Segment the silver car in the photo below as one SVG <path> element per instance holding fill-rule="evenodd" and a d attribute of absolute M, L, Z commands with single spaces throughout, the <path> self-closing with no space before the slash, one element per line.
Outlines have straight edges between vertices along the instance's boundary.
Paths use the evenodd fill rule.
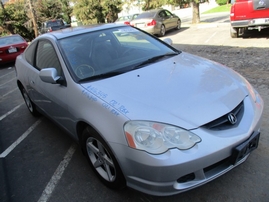
<path fill-rule="evenodd" d="M 22 55 L 18 56 L 15 64 L 17 77 L 17 83 L 29 110 L 33 115 L 44 114 L 51 118 L 77 141 L 88 159 L 93 170 L 103 183 L 109 187 L 117 189 L 127 186 L 145 193 L 155 195 L 170 195 L 186 191 L 204 184 L 222 175 L 246 160 L 252 151 L 257 148 L 259 141 L 261 118 L 264 106 L 262 98 L 247 80 L 231 69 L 217 63 L 183 52 L 172 47 L 170 39 L 160 40 L 147 33 L 133 27 L 125 25 L 106 24 L 97 26 L 72 28 L 41 35 L 32 42 Z"/>
<path fill-rule="evenodd" d="M 133 20 L 130 23 L 130 25 L 136 27 L 149 33 L 152 34 L 160 36 L 164 36 L 166 33 L 166 31 L 173 29 L 177 29 L 177 30 L 181 29 L 181 19 L 177 16 L 169 11 L 165 9 L 156 9 L 152 10 L 149 10 L 144 12 L 139 15 Z"/>

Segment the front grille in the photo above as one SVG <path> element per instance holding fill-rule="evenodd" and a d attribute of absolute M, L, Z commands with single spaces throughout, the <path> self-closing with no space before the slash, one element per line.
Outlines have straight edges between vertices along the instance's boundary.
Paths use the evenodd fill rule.
<path fill-rule="evenodd" d="M 213 130 L 224 130 L 229 129 L 235 127 L 237 127 L 241 120 L 244 112 L 244 105 L 243 100 L 241 103 L 230 112 L 217 119 L 202 126 L 202 127 Z M 229 114 L 233 114 L 237 118 L 237 122 L 234 124 L 233 124 L 229 121 L 228 116 Z"/>

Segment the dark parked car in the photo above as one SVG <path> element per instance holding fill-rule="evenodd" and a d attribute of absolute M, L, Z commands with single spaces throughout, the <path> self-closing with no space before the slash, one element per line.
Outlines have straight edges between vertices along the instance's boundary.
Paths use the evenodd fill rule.
<path fill-rule="evenodd" d="M 15 61 L 17 56 L 24 52 L 24 51 L 28 45 L 27 41 L 22 37 L 19 35 L 12 35 L 8 36 L 0 37 L 0 64 L 9 63 L 9 62 L 13 62 Z"/>
<path fill-rule="evenodd" d="M 160 36 L 164 36 L 168 30 L 174 29 L 178 29 L 178 31 L 181 27 L 181 19 L 177 16 L 169 11 L 165 9 L 156 9 L 152 10 L 149 10 L 144 12 L 139 15 L 133 20 L 130 23 L 130 25 L 138 28 L 147 32 L 151 34 L 155 34 Z"/>
<path fill-rule="evenodd" d="M 71 26 L 70 24 L 66 24 L 62 19 L 57 19 L 53 20 L 50 20 L 43 23 L 42 24 L 40 30 L 40 34 L 44 34 L 45 33 L 54 31 L 70 27 Z"/>

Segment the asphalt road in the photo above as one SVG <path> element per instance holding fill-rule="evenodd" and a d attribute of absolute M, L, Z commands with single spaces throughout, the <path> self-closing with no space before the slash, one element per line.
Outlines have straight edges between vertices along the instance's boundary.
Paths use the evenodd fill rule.
<path fill-rule="evenodd" d="M 246 162 L 212 182 L 190 191 L 173 196 L 165 197 L 156 197 L 144 194 L 128 188 L 120 191 L 110 190 L 100 183 L 91 170 L 84 156 L 73 140 L 64 132 L 45 117 L 34 118 L 30 115 L 16 86 L 15 71 L 11 64 L 0 67 L 0 179 L 0 202 L 25 202 L 46 201 L 55 202 L 64 201 L 68 202 L 78 201 L 82 202 L 87 201 L 123 201 L 136 202 L 202 201 L 258 201 L 265 202 L 269 201 L 269 148 L 269 111 L 268 107 L 269 99 L 269 62 L 268 55 L 269 51 L 268 32 L 256 33 L 251 36 L 247 35 L 238 39 L 230 39 L 229 34 L 229 24 L 219 21 L 217 22 L 210 22 L 197 26 L 185 24 L 181 30 L 168 32 L 166 37 L 173 38 L 174 46 L 182 50 L 214 60 L 233 68 L 247 78 L 261 94 L 265 102 L 264 118 L 262 124 L 259 148 L 252 153 Z"/>

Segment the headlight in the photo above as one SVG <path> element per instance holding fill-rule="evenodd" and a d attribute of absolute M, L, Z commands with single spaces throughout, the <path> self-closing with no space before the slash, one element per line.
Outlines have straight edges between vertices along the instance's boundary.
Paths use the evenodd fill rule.
<path fill-rule="evenodd" d="M 181 150 L 186 150 L 191 148 L 197 143 L 201 141 L 200 137 L 191 132 L 175 126 L 155 122 L 143 121 L 129 121 L 124 126 L 124 130 L 129 146 L 135 149 L 144 150 L 150 153 L 154 154 L 158 154 L 163 153 L 169 149 L 173 148 L 177 148 Z"/>

